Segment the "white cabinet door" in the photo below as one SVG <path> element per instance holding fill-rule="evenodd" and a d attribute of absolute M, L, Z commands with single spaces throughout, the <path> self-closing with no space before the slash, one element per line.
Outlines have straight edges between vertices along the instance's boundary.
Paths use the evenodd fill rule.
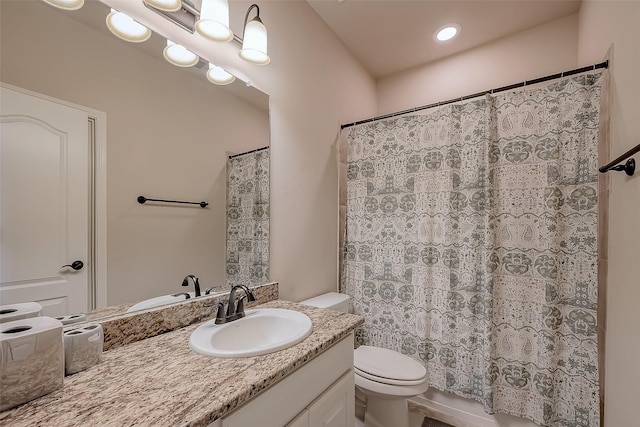
<path fill-rule="evenodd" d="M 308 427 L 353 427 L 355 420 L 354 374 L 352 370 L 344 375 L 308 408 L 309 416 Z"/>
<path fill-rule="evenodd" d="M 346 410 L 351 415 L 346 417 L 347 421 L 343 424 L 317 424 L 320 425 L 353 426 L 355 416 L 354 395 L 355 390 L 353 368 L 353 332 L 348 336 L 285 378 L 228 415 L 222 421 L 222 427 L 282 427 L 294 422 L 304 423 L 304 413 L 318 402 L 329 401 L 318 407 L 318 415 L 326 410 L 326 417 L 338 419 L 336 410 L 331 414 L 332 407 L 337 405 L 323 393 L 332 393 L 335 389 L 338 399 L 349 400 Z M 350 394 L 351 397 L 344 397 L 344 393 Z"/>
<path fill-rule="evenodd" d="M 286 427 L 309 427 L 309 412 L 306 408 L 301 414 L 292 421 L 285 426 Z"/>
<path fill-rule="evenodd" d="M 2 86 L 0 100 L 0 214 L 1 234 L 0 257 L 0 304 L 6 304 L 33 301 L 43 304 L 43 315 L 55 316 L 87 311 L 88 306 L 88 279 L 87 270 L 89 219 L 88 203 L 89 185 L 89 161 L 88 114 L 84 111 L 4 87 Z M 65 266 L 81 260 L 85 266 L 76 270 Z"/>

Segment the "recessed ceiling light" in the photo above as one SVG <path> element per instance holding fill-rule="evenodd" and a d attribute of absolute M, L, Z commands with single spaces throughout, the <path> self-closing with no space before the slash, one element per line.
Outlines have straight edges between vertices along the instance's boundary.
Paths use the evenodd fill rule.
<path fill-rule="evenodd" d="M 434 40 L 442 42 L 450 40 L 458 35 L 461 31 L 461 25 L 453 23 L 455 24 L 448 24 L 440 28 L 434 32 Z"/>

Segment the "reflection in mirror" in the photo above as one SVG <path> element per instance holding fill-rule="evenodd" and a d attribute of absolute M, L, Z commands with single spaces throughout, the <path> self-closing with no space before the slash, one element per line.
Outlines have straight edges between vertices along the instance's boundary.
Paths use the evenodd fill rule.
<path fill-rule="evenodd" d="M 106 127 L 106 209 L 96 206 L 94 214 L 104 216 L 106 224 L 106 281 L 94 276 L 102 266 L 99 259 L 91 259 L 91 251 L 77 253 L 73 250 L 40 250 L 37 257 L 17 261 L 5 255 L 18 252 L 5 249 L 4 233 L 1 272 L 2 304 L 38 300 L 44 307 L 43 314 L 55 316 L 87 311 L 94 305 L 102 308 L 89 317 L 93 319 L 125 311 L 131 304 L 159 296 L 193 292 L 193 285 L 182 287 L 183 278 L 190 274 L 198 277 L 203 290 L 212 286 L 218 292 L 228 290 L 229 274 L 251 284 L 268 283 L 268 169 L 245 165 L 239 175 L 227 170 L 230 156 L 269 146 L 268 96 L 238 80 L 227 86 L 215 86 L 206 79 L 208 64 L 201 62 L 191 69 L 172 66 L 162 57 L 167 40 L 155 33 L 145 43 L 128 43 L 113 36 L 104 24 L 109 8 L 98 1 L 86 1 L 82 10 L 62 11 L 39 1 L 1 1 L 0 6 L 1 75 L 3 83 L 87 108 L 96 128 Z M 89 291 L 80 308 L 67 295 L 60 295 L 50 288 L 28 297 L 24 292 L 6 293 L 28 282 L 66 281 L 81 276 L 83 285 L 95 284 L 94 295 Z M 10 171 L 2 164 L 2 206 L 23 187 L 23 181 L 4 177 Z M 207 207 L 150 202 L 139 204 L 136 199 L 141 195 L 151 198 L 208 202 Z M 260 190 L 256 206 L 245 213 L 237 208 L 246 206 L 244 196 L 252 189 Z M 269 165 L 268 149 L 236 158 Z M 39 202 L 35 210 L 43 216 L 51 214 L 61 200 L 52 196 L 51 204 Z M 78 271 L 59 267 L 83 259 L 85 267 Z M 43 247 L 46 236 L 30 234 L 29 239 Z M 257 225 L 235 224 L 236 219 L 257 219 Z M 30 176 L 38 177 L 40 170 L 31 165 L 27 168 Z M 234 184 L 233 195 L 227 201 L 228 180 Z M 85 174 L 87 193 L 93 176 Z M 90 237 L 85 247 L 93 248 L 96 238 Z M 89 196 L 83 209 L 95 206 Z M 9 217 L 2 211 L 3 230 Z M 249 240 L 250 233 L 257 233 L 258 240 Z M 32 228 L 23 233 L 36 233 Z"/>

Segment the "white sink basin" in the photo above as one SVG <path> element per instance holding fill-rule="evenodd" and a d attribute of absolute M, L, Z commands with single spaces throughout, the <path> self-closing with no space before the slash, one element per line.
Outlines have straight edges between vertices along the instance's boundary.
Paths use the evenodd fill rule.
<path fill-rule="evenodd" d="M 131 312 L 141 310 L 152 308 L 186 300 L 186 296 L 183 294 L 179 294 L 176 296 L 170 295 L 164 295 L 144 300 L 135 304 L 128 309 L 127 312 Z M 195 298 L 195 292 L 189 292 L 191 298 Z"/>
<path fill-rule="evenodd" d="M 309 317 L 302 313 L 293 310 L 271 308 L 247 310 L 244 318 L 216 326 L 214 318 L 198 327 L 190 336 L 189 343 L 192 350 L 203 355 L 225 358 L 247 357 L 267 354 L 290 347 L 304 340 L 312 332 L 312 323 Z"/>

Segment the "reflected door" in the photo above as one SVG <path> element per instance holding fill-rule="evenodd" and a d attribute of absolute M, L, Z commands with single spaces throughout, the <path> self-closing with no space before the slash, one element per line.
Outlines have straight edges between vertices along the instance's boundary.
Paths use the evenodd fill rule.
<path fill-rule="evenodd" d="M 87 113 L 46 99 L 2 87 L 0 101 L 0 281 L 0 305 L 31 301 L 42 303 L 44 315 L 55 316 L 88 311 L 88 268 L 87 264 L 89 245 L 89 130 Z"/>

